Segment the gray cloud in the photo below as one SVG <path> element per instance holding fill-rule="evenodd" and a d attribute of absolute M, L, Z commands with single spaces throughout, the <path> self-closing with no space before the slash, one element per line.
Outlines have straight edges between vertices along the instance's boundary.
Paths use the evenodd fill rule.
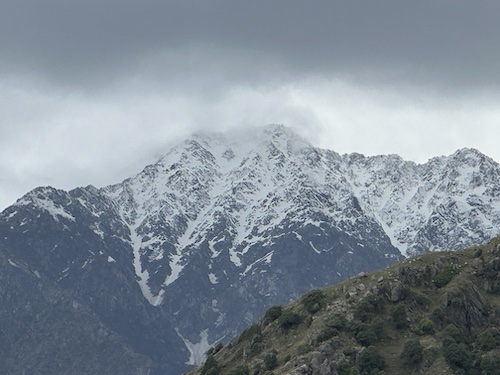
<path fill-rule="evenodd" d="M 496 21 L 500 10 L 499 1 L 437 0 L 407 1 L 395 0 L 361 1 L 320 0 L 311 2 L 292 0 L 241 1 L 227 0 L 140 1 L 120 0 L 0 0 L 0 209 L 37 185 L 50 185 L 67 189 L 91 183 L 100 186 L 120 181 L 156 159 L 170 145 L 198 129 L 218 130 L 283 122 L 318 145 L 341 152 L 384 153 L 395 152 L 419 162 L 435 155 L 452 153 L 458 147 L 473 146 L 499 160 L 494 142 L 500 110 L 497 105 L 500 94 L 500 24 Z"/>
<path fill-rule="evenodd" d="M 199 76 L 204 68 L 223 84 L 226 80 L 264 83 L 273 77 L 277 80 L 288 80 L 290 76 L 329 75 L 364 81 L 380 81 L 472 88 L 498 85 L 500 81 L 498 70 L 500 51 L 497 47 L 500 33 L 500 25 L 497 21 L 500 5 L 497 1 L 429 0 L 410 2 L 393 0 L 369 1 L 316 1 L 312 3 L 294 0 L 280 1 L 140 1 L 74 1 L 50 0 L 42 1 L 3 2 L 0 20 L 1 70 L 28 72 L 52 81 L 72 85 L 107 85 L 137 72 L 144 66 L 150 68 L 146 76 L 175 83 L 178 74 Z"/>

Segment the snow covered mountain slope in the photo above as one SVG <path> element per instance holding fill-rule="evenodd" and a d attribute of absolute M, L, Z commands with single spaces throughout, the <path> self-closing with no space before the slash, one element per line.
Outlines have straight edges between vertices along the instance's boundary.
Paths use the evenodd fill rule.
<path fill-rule="evenodd" d="M 147 370 L 154 374 L 177 374 L 186 368 L 184 363 L 197 364 L 208 346 L 220 340 L 226 340 L 255 320 L 271 305 L 284 303 L 310 289 L 334 283 L 363 271 L 384 267 L 408 255 L 436 249 L 455 249 L 484 242 L 500 232 L 500 165 L 475 150 L 463 149 L 450 156 L 436 158 L 421 166 L 394 155 L 367 157 L 358 154 L 344 155 L 316 148 L 283 126 L 269 126 L 246 133 L 222 134 L 199 134 L 171 149 L 156 163 L 121 183 L 101 189 L 86 187 L 66 192 L 49 188 L 37 188 L 0 214 L 0 249 L 8 263 L 24 264 L 30 272 L 75 296 L 104 325 L 125 342 L 134 354 L 149 358 Z"/>

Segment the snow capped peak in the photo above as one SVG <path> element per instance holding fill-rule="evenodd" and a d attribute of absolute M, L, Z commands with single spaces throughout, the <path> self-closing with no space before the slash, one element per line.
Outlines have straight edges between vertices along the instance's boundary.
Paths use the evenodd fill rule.
<path fill-rule="evenodd" d="M 254 272 L 255 265 L 266 265 L 274 259 L 271 250 L 253 256 L 254 248 L 275 242 L 277 238 L 293 230 L 300 238 L 299 229 L 305 226 L 323 231 L 326 224 L 362 242 L 366 235 L 358 228 L 373 225 L 369 231 L 380 231 L 404 256 L 435 248 L 463 247 L 460 236 L 471 238 L 471 244 L 492 237 L 500 225 L 500 167 L 475 149 L 463 149 L 450 156 L 434 158 L 423 164 L 407 161 L 396 155 L 365 156 L 360 154 L 340 155 L 332 151 L 315 148 L 291 130 L 281 125 L 270 125 L 265 127 L 232 131 L 225 133 L 198 133 L 169 150 L 157 163 L 148 166 L 139 174 L 119 184 L 102 189 L 102 193 L 113 201 L 117 211 L 129 228 L 134 257 L 134 268 L 144 294 L 153 305 L 160 305 L 168 288 L 179 280 L 200 248 L 205 248 L 212 263 L 225 257 L 242 275 Z M 64 217 L 64 207 L 47 207 L 55 217 Z M 207 273 L 207 280 L 223 280 L 222 276 L 211 271 Z M 321 246 L 310 243 L 312 251 L 322 253 Z M 451 231 L 448 222 L 457 227 Z"/>

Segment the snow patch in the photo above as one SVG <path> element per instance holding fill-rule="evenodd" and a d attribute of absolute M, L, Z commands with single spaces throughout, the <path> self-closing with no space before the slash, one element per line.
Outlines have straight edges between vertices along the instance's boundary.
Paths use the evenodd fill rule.
<path fill-rule="evenodd" d="M 260 263 L 270 264 L 272 260 L 272 258 L 274 251 L 271 251 L 264 256 L 260 258 L 248 266 L 246 268 L 244 272 L 239 275 L 244 276 L 257 264 Z"/>
<path fill-rule="evenodd" d="M 181 264 L 182 255 L 179 250 L 176 254 L 174 254 L 170 255 L 170 260 L 169 265 L 171 269 L 171 273 L 167 277 L 164 282 L 163 286 L 167 286 L 171 284 L 178 279 L 181 273 L 185 266 Z"/>
<path fill-rule="evenodd" d="M 116 261 L 113 257 L 109 256 L 107 258 L 107 262 L 110 263 L 116 262 Z"/>
<path fill-rule="evenodd" d="M 98 235 L 101 239 L 104 239 L 104 232 L 99 228 L 94 228 L 92 229 L 94 233 Z"/>
<path fill-rule="evenodd" d="M 149 273 L 147 269 L 143 270 L 140 257 L 141 255 L 142 241 L 142 237 L 137 234 L 137 229 L 139 225 L 138 224 L 129 226 L 130 230 L 131 244 L 133 249 L 133 253 L 134 257 L 133 264 L 139 286 L 143 295 L 148 301 L 152 306 L 157 306 L 162 303 L 163 299 L 164 290 L 161 290 L 157 295 L 153 295 L 149 287 L 148 283 L 149 277 Z"/>
<path fill-rule="evenodd" d="M 17 264 L 10 259 L 8 259 L 9 264 L 12 266 L 17 267 L 15 268 L 20 268 Z"/>
<path fill-rule="evenodd" d="M 309 244 L 312 248 L 317 254 L 321 254 L 321 251 L 317 249 L 311 241 L 309 241 Z"/>
<path fill-rule="evenodd" d="M 229 251 L 230 260 L 235 266 L 240 267 L 242 266 L 242 262 L 239 256 L 239 253 L 237 252 L 232 248 L 230 248 Z"/>
<path fill-rule="evenodd" d="M 209 280 L 212 283 L 210 284 L 214 284 L 214 285 L 218 283 L 218 280 L 214 273 L 210 273 L 208 274 Z"/>
<path fill-rule="evenodd" d="M 75 217 L 73 216 L 62 208 L 55 205 L 54 201 L 38 198 L 36 200 L 37 205 L 41 208 L 47 211 L 54 219 L 54 220 L 59 221 L 59 217 L 62 217 L 72 221 L 75 221 Z"/>
<path fill-rule="evenodd" d="M 212 345 L 208 343 L 208 328 L 200 332 L 199 337 L 200 335 L 200 341 L 196 343 L 192 343 L 191 341 L 187 339 L 182 336 L 178 329 L 176 329 L 177 334 L 183 341 L 190 354 L 190 359 L 185 363 L 188 365 L 201 365 L 205 358 L 205 354 Z"/>

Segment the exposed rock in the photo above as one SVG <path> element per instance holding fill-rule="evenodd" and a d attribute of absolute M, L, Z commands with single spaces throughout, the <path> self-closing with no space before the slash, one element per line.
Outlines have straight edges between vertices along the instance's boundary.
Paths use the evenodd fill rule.
<path fill-rule="evenodd" d="M 303 365 L 297 367 L 291 371 L 290 370 L 289 375 L 310 375 L 313 373 L 307 364 L 303 364 Z"/>
<path fill-rule="evenodd" d="M 390 302 L 396 302 L 402 299 L 403 294 L 403 284 L 400 282 L 396 280 L 391 280 L 393 281 L 390 281 L 385 284 L 386 296 Z"/>
<path fill-rule="evenodd" d="M 468 329 L 480 327 L 485 325 L 488 314 L 489 307 L 486 299 L 475 285 L 469 282 L 467 282 L 458 286 L 454 286 L 452 290 L 448 291 L 443 295 L 442 304 L 445 309 L 447 319 L 458 325 Z"/>

